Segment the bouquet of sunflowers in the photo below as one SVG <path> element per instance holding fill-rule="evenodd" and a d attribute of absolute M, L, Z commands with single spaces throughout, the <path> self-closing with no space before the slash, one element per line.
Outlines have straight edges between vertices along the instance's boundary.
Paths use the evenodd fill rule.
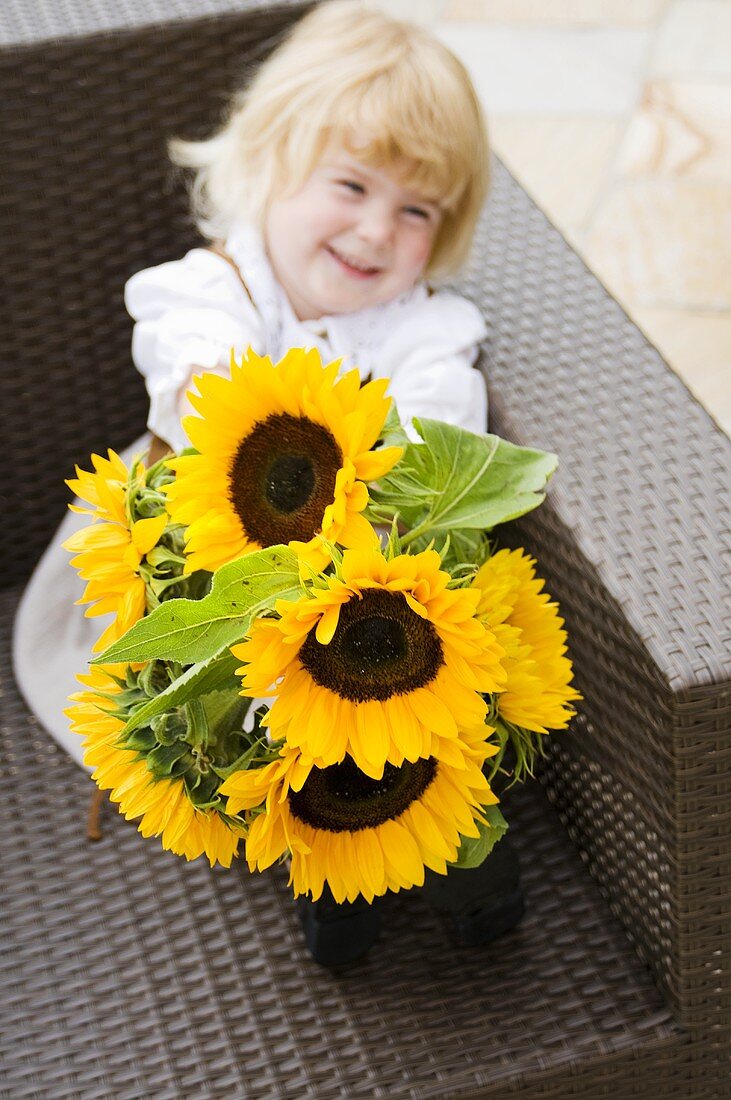
<path fill-rule="evenodd" d="M 524 779 L 548 731 L 567 727 L 576 699 L 562 618 L 525 552 L 496 548 L 489 531 L 539 505 L 556 456 L 431 420 L 414 421 L 419 440 L 410 440 L 393 410 L 384 379 L 361 384 L 357 370 L 340 375 L 338 362 L 323 365 L 316 351 L 292 350 L 278 364 L 251 352 L 231 364 L 230 378 L 203 373 L 189 398 L 196 412 L 183 422 L 193 447 L 146 468 L 140 458 L 127 467 L 113 451 L 68 482 L 91 521 L 66 543 L 85 587 L 86 615 L 112 614 L 68 713 L 96 782 L 145 836 L 156 836 L 171 852 L 228 866 L 242 854 L 253 872 L 287 860 L 294 894 L 317 900 L 326 888 L 339 903 L 422 885 L 426 873 L 479 866 L 508 828 L 491 785 L 499 771 Z"/>

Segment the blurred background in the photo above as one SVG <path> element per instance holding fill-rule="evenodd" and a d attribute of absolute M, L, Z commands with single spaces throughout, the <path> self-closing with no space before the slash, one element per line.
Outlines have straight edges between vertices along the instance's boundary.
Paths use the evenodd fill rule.
<path fill-rule="evenodd" d="M 494 150 L 723 428 L 731 436 L 731 0 L 353 0 L 380 6 L 391 14 L 425 24 L 460 56 L 470 71 L 485 106 Z M 109 23 L 109 0 L 0 0 L 0 39 L 20 42 L 78 32 L 85 24 Z M 173 18 L 193 6 L 200 17 L 244 6 L 244 0 L 154 0 L 155 12 L 169 10 Z M 144 0 L 128 0 L 127 5 L 145 10 Z"/>
<path fill-rule="evenodd" d="M 724 429 L 731 436 L 731 0 L 382 0 L 379 7 L 427 25 L 467 64 L 487 112 L 493 148 Z"/>

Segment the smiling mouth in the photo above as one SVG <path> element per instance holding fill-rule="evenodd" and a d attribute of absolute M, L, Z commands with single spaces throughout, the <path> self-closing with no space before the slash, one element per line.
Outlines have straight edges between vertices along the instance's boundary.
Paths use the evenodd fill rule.
<path fill-rule="evenodd" d="M 325 249 L 338 263 L 341 268 L 357 277 L 364 278 L 370 278 L 381 273 L 382 268 L 368 265 L 353 257 L 347 256 L 334 249 L 332 246 L 326 245 Z"/>

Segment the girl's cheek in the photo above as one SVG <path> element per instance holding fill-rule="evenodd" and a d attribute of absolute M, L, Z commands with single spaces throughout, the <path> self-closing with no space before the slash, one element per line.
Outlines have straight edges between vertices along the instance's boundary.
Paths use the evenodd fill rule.
<path fill-rule="evenodd" d="M 414 266 L 418 269 L 419 273 L 426 267 L 431 255 L 435 235 L 429 226 L 426 232 L 422 234 L 420 238 L 414 245 L 414 249 L 412 254 Z"/>

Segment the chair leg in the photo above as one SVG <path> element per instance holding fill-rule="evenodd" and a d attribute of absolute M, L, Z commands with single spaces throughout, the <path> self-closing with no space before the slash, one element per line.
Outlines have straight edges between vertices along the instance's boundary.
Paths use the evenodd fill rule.
<path fill-rule="evenodd" d="M 100 825 L 100 812 L 102 803 L 106 797 L 106 792 L 101 790 L 95 786 L 91 796 L 88 812 L 86 836 L 89 841 L 98 841 L 102 839 L 102 833 Z"/>

